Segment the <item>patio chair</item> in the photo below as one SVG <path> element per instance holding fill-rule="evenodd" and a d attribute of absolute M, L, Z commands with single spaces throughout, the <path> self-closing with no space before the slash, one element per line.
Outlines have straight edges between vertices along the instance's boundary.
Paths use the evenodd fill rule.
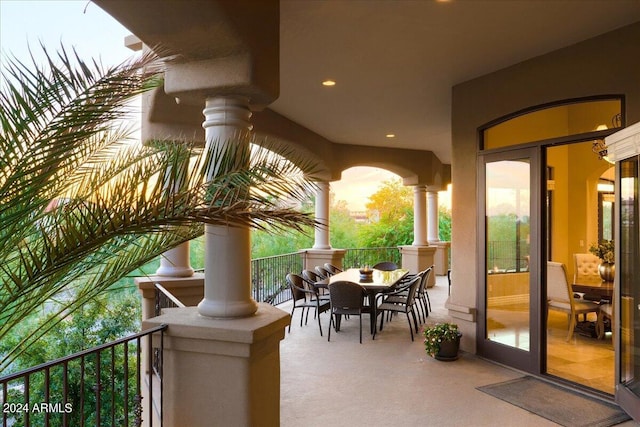
<path fill-rule="evenodd" d="M 428 317 L 431 310 L 431 305 L 427 287 L 429 280 L 434 268 L 433 264 L 432 266 L 423 271 L 421 280 L 416 292 L 416 299 L 418 300 L 420 308 L 422 309 L 422 323 L 426 322 L 426 318 Z"/>
<path fill-rule="evenodd" d="M 316 273 L 317 272 L 310 270 L 306 269 L 302 271 L 302 275 L 308 285 L 314 287 L 319 290 L 319 295 L 320 299 L 329 300 L 329 295 L 324 291 L 328 291 L 328 284 L 319 286 L 317 283 L 323 280 L 327 280 Z"/>
<path fill-rule="evenodd" d="M 303 277 L 296 274 L 290 273 L 286 275 L 286 280 L 289 285 L 292 294 L 293 306 L 291 313 L 292 320 L 295 310 L 298 308 L 302 308 L 300 323 L 302 327 L 303 318 L 305 318 L 305 324 L 307 324 L 309 311 L 311 308 L 315 309 L 315 314 L 317 317 L 321 337 L 323 335 L 320 318 L 320 314 L 325 311 L 329 310 L 330 306 L 329 301 L 321 299 L 317 290 L 315 287 L 307 285 Z M 291 326 L 291 322 L 287 331 L 290 332 Z M 306 319 L 305 316 L 305 308 L 306 310 Z"/>
<path fill-rule="evenodd" d="M 324 265 L 324 269 L 331 272 L 332 274 L 336 274 L 342 272 L 344 270 L 334 265 L 329 263 L 325 263 Z"/>
<path fill-rule="evenodd" d="M 330 342 L 331 330 L 332 325 L 337 333 L 340 329 L 340 316 L 345 315 L 359 316 L 359 321 L 360 343 L 362 343 L 362 314 L 364 311 L 364 298 L 366 294 L 364 289 L 356 283 L 345 281 L 337 281 L 329 285 L 330 305 L 330 320 L 328 336 Z"/>
<path fill-rule="evenodd" d="M 398 313 L 405 313 L 409 326 L 412 342 L 414 339 L 413 328 L 408 314 L 411 314 L 415 328 L 415 332 L 418 333 L 418 324 L 415 312 L 416 292 L 422 278 L 421 275 L 416 275 L 409 283 L 405 302 L 387 302 L 386 298 L 393 298 L 397 293 L 404 292 L 404 288 L 395 292 L 387 293 L 379 295 L 376 299 L 376 314 L 381 314 L 380 331 L 382 331 L 384 322 L 384 316 L 385 312 Z M 377 331 L 374 329 L 374 340 Z M 381 303 L 377 303 L 379 299 Z"/>
<path fill-rule="evenodd" d="M 429 314 L 431 308 L 426 291 L 426 286 L 433 267 L 431 267 L 416 274 L 407 275 L 399 285 L 399 286 L 392 290 L 384 293 L 388 296 L 384 300 L 384 302 L 391 303 L 406 303 L 407 298 L 411 281 L 416 277 L 420 277 L 418 288 L 416 290 L 416 295 L 418 319 L 422 323 L 426 322 L 426 318 Z M 387 320 L 390 320 L 392 312 L 388 312 Z"/>
<path fill-rule="evenodd" d="M 398 269 L 399 267 L 396 263 L 389 261 L 385 261 L 377 263 L 373 267 L 373 269 L 375 269 L 383 271 L 393 271 Z"/>
<path fill-rule="evenodd" d="M 316 266 L 315 268 L 315 272 L 324 279 L 327 278 L 334 274 L 322 266 Z"/>
<path fill-rule="evenodd" d="M 568 282 L 567 277 L 566 268 L 564 264 L 556 262 L 547 261 L 547 304 L 548 310 L 554 310 L 563 312 L 568 314 L 569 318 L 569 329 L 566 341 L 571 339 L 578 320 L 578 315 L 583 314 L 585 315 L 592 312 L 598 314 L 600 309 L 600 304 L 591 301 L 575 300 L 572 291 L 571 286 Z"/>

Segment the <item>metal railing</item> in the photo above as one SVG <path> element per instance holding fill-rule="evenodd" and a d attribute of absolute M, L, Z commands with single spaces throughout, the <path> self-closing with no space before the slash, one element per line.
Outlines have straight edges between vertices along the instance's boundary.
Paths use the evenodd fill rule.
<path fill-rule="evenodd" d="M 396 263 L 397 265 L 401 265 L 401 256 L 399 248 L 395 247 L 379 247 L 375 248 L 350 248 L 346 250 L 345 256 L 343 262 L 343 267 L 348 268 L 359 267 L 367 265 L 372 266 L 381 261 L 390 261 Z"/>
<path fill-rule="evenodd" d="M 161 315 L 162 309 L 167 308 L 182 308 L 187 307 L 180 300 L 160 284 L 155 282 L 155 305 L 154 303 L 155 311 L 155 316 Z"/>
<path fill-rule="evenodd" d="M 265 302 L 275 305 L 288 301 L 291 297 L 286 280 L 286 274 L 291 273 L 299 273 L 305 268 L 306 252 L 302 251 L 267 257 L 251 259 L 252 295 L 257 302 Z M 392 261 L 401 266 L 401 254 L 398 247 L 377 247 L 375 248 L 352 248 L 346 249 L 343 265 L 346 268 L 368 265 L 372 266 L 381 261 Z M 171 297 L 167 296 L 171 294 L 159 285 L 156 285 L 156 315 L 159 315 L 159 309 L 167 307 L 177 307 Z M 159 302 L 158 298 L 164 298 L 165 304 Z M 204 271 L 202 268 L 195 271 Z M 161 296 L 166 292 L 166 296 Z"/>
<path fill-rule="evenodd" d="M 251 263 L 252 275 L 252 293 L 255 300 L 261 302 L 265 302 L 276 305 L 291 299 L 290 291 L 286 282 L 286 274 L 293 272 L 300 273 L 304 268 L 305 253 L 292 253 L 268 257 L 253 259 Z"/>
<path fill-rule="evenodd" d="M 96 426 L 141 426 L 143 404 L 147 407 L 145 412 L 150 418 L 146 425 L 152 426 L 153 400 L 153 387 L 160 391 L 159 420 L 162 420 L 162 362 L 148 377 L 147 403 L 142 402 L 143 370 L 142 360 L 143 337 L 149 366 L 153 365 L 152 357 L 162 357 L 163 332 L 168 326 L 162 325 L 134 335 L 0 378 L 3 426 L 10 427 L 54 426 L 71 427 Z M 160 335 L 158 352 L 154 349 L 151 336 L 154 332 Z"/>
<path fill-rule="evenodd" d="M 517 241 L 491 241 L 487 242 L 487 270 L 499 272 L 519 272 L 528 271 L 529 267 L 529 261 L 530 245 L 526 240 L 522 240 L 518 243 Z"/>

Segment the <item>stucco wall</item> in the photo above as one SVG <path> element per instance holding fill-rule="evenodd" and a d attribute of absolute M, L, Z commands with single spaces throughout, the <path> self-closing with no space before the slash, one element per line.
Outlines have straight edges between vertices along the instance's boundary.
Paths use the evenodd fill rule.
<path fill-rule="evenodd" d="M 626 96 L 625 104 L 627 124 L 640 122 L 640 22 L 572 46 L 567 47 L 455 86 L 453 90 L 452 111 L 452 271 L 453 281 L 449 305 L 452 316 L 461 318 L 460 325 L 467 338 L 475 335 L 475 324 L 464 320 L 477 306 L 478 287 L 482 280 L 481 272 L 477 269 L 477 174 L 476 159 L 478 143 L 478 128 L 493 120 L 530 107 L 566 99 L 609 94 L 622 94 Z M 475 339 L 464 339 L 462 347 L 467 350 L 475 351 Z"/>

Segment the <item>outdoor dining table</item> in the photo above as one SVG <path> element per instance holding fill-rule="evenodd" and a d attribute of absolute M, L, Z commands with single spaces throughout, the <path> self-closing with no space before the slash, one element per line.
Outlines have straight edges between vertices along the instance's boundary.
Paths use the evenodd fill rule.
<path fill-rule="evenodd" d="M 326 287 L 330 284 L 339 281 L 346 281 L 356 283 L 363 287 L 367 295 L 369 306 L 371 311 L 370 316 L 370 328 L 372 335 L 374 331 L 377 317 L 376 308 L 376 295 L 387 290 L 393 289 L 401 280 L 409 274 L 409 270 L 405 269 L 398 269 L 391 271 L 384 271 L 373 269 L 372 275 L 370 280 L 362 280 L 359 268 L 352 268 L 336 274 L 326 279 L 316 282 L 316 286 L 321 287 Z"/>

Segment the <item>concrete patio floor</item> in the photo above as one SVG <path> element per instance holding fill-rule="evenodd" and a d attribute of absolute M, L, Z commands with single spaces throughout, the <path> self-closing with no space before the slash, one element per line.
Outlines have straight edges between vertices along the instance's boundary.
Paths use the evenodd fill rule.
<path fill-rule="evenodd" d="M 359 345 L 357 317 L 344 322 L 340 332 L 331 334 L 331 342 L 327 342 L 329 317 L 327 312 L 321 315 L 324 336 L 320 337 L 317 321 L 310 315 L 308 324 L 300 327 L 300 309 L 297 309 L 292 322 L 291 331 L 281 343 L 281 427 L 418 425 L 423 426 L 553 426 L 557 424 L 479 391 L 476 387 L 505 381 L 523 376 L 522 372 L 503 367 L 462 351 L 459 360 L 452 362 L 439 361 L 426 356 L 420 334 L 411 342 L 406 319 L 399 315 L 384 326 L 373 341 L 369 332 L 369 315 L 363 315 L 363 343 Z M 427 323 L 449 320 L 444 304 L 447 298 L 447 277 L 438 276 L 436 286 L 428 290 L 433 308 Z M 284 304 L 279 307 L 290 312 L 291 304 Z M 637 425 L 630 421 L 620 425 Z"/>

